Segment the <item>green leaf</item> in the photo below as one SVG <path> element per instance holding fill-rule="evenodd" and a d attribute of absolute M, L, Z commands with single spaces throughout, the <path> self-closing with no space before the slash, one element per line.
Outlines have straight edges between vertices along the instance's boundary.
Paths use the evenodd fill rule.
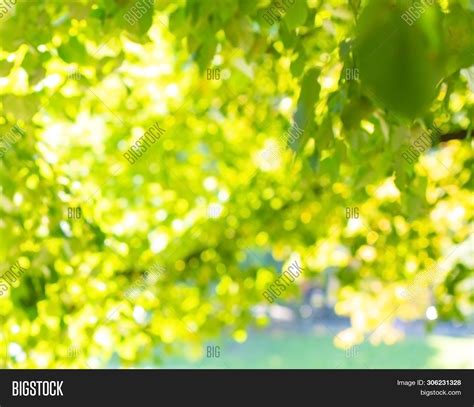
<path fill-rule="evenodd" d="M 331 146 L 334 138 L 334 134 L 333 133 L 331 116 L 328 115 L 323 121 L 321 125 L 318 129 L 315 138 L 316 148 L 322 150 L 326 149 Z"/>
<path fill-rule="evenodd" d="M 444 71 L 440 45 L 440 13 L 437 5 L 427 6 L 423 14 L 410 25 L 401 18 L 412 3 L 408 1 L 396 2 L 388 8 L 385 0 L 371 0 L 368 6 L 363 10 L 358 22 L 355 52 L 360 69 L 360 78 L 364 89 L 377 103 L 407 118 L 417 117 L 426 111 L 437 93 L 437 85 Z"/>
<path fill-rule="evenodd" d="M 349 103 L 345 106 L 341 116 L 341 120 L 343 123 L 345 128 L 350 129 L 360 127 L 360 121 L 366 117 L 371 113 L 372 109 L 372 105 L 368 99 L 364 97 L 359 98 L 355 98 L 350 99 Z"/>
<path fill-rule="evenodd" d="M 318 79 L 320 72 L 319 68 L 312 68 L 306 72 L 302 80 L 300 94 L 297 105 L 297 110 L 294 119 L 300 128 L 305 129 L 314 121 L 314 110 L 315 104 L 319 97 L 319 93 L 321 88 Z"/>
<path fill-rule="evenodd" d="M 286 25 L 282 24 L 279 29 L 279 34 L 280 32 L 281 39 L 286 49 L 294 48 L 298 41 L 298 37 L 294 31 L 288 29 Z"/>
<path fill-rule="evenodd" d="M 307 59 L 306 55 L 305 54 L 303 49 L 298 55 L 297 59 L 292 62 L 290 68 L 291 74 L 295 77 L 300 77 L 304 69 Z"/>
<path fill-rule="evenodd" d="M 119 17 L 120 25 L 127 30 L 132 40 L 139 43 L 144 43 L 148 41 L 147 33 L 151 27 L 153 22 L 154 10 L 153 4 L 138 2 L 141 5 L 141 9 L 134 5 L 124 8 L 121 13 L 117 13 L 117 19 Z M 136 13 L 131 13 L 132 7 L 137 7 Z"/>
<path fill-rule="evenodd" d="M 71 37 L 67 43 L 63 43 L 58 49 L 58 54 L 65 62 L 70 63 L 77 63 L 82 64 L 86 63 L 88 55 L 85 46 L 79 41 L 77 37 Z"/>
<path fill-rule="evenodd" d="M 324 159 L 320 162 L 320 166 L 319 173 L 322 175 L 326 175 L 330 177 L 331 182 L 335 182 L 337 180 L 339 173 L 340 164 L 339 157 L 338 158 L 336 154 L 334 154 Z"/>
<path fill-rule="evenodd" d="M 34 49 L 30 49 L 28 53 L 25 56 L 22 62 L 22 66 L 28 74 L 28 78 L 30 85 L 34 85 L 44 78 L 46 71 L 43 65 L 50 59 L 51 55 L 48 53 L 39 53 Z"/>
<path fill-rule="evenodd" d="M 204 72 L 209 66 L 215 53 L 217 42 L 214 38 L 213 40 L 209 39 L 208 41 L 202 43 L 202 44 L 197 51 L 195 58 L 198 65 L 201 71 Z"/>
<path fill-rule="evenodd" d="M 252 28 L 247 18 L 245 17 L 238 17 L 240 18 L 235 18 L 229 21 L 225 27 L 224 30 L 227 37 L 233 46 L 241 48 L 247 51 L 251 48 L 253 41 L 253 37 Z"/>
<path fill-rule="evenodd" d="M 239 2 L 239 7 L 238 7 L 242 14 L 252 14 L 256 9 L 257 5 L 255 0 L 238 0 Z"/>
<path fill-rule="evenodd" d="M 181 38 L 185 36 L 189 30 L 189 25 L 187 21 L 187 17 L 183 8 L 179 8 L 173 12 L 169 17 L 169 29 L 176 37 Z"/>
<path fill-rule="evenodd" d="M 468 67 L 474 64 L 474 12 L 462 9 L 459 5 L 455 4 L 450 11 L 444 18 L 443 25 L 443 31 L 447 56 L 447 69 L 448 75 L 462 68 Z"/>
<path fill-rule="evenodd" d="M 297 0 L 292 4 L 288 4 L 288 8 L 284 17 L 284 21 L 289 31 L 293 30 L 297 27 L 302 25 L 306 20 L 308 12 L 307 11 L 307 7 L 306 0 Z"/>

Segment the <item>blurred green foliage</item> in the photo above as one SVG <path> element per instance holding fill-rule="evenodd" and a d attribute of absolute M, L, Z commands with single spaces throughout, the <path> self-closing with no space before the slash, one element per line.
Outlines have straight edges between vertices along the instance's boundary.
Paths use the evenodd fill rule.
<path fill-rule="evenodd" d="M 401 17 L 412 1 L 297 0 L 276 23 L 269 25 L 262 16 L 271 4 L 263 0 L 160 0 L 132 25 L 123 17 L 136 4 L 133 0 L 19 1 L 0 20 L 0 135 L 9 132 L 16 123 L 26 134 L 0 159 L 0 273 L 18 261 L 27 271 L 0 299 L 3 343 L 8 344 L 8 367 L 102 366 L 114 355 L 127 367 L 148 359 L 158 363 L 170 352 L 202 353 L 201 342 L 223 333 L 243 343 L 249 326 L 265 326 L 268 317 L 252 314 L 252 307 L 263 302 L 262 292 L 295 256 L 307 270 L 300 284 L 317 281 L 329 267 L 335 268 L 336 284 L 330 289 L 337 313 L 351 317 L 351 327 L 334 338 L 340 348 L 362 342 L 368 333 L 372 342 L 394 343 L 401 335 L 392 325 L 395 318 L 408 320 L 423 317 L 428 306 L 434 303 L 440 318 L 465 321 L 473 313 L 472 198 L 472 123 L 474 102 L 473 3 L 443 0 L 434 3 L 410 26 Z M 434 123 L 448 134 L 463 134 L 462 140 L 438 141 L 412 165 L 403 159 L 402 152 Z M 156 121 L 167 133 L 132 167 L 122 155 Z M 132 301 L 123 296 L 152 264 L 162 264 L 167 272 Z M 261 153 L 278 145 L 281 136 L 295 121 L 305 134 L 295 144 L 266 161 Z M 282 300 L 300 298 L 299 282 L 283 293 Z M 67 219 L 69 207 L 81 207 L 82 219 Z M 359 207 L 359 219 L 346 219 L 346 207 Z M 206 80 L 207 69 L 220 69 L 220 80 Z M 427 279 L 415 278 L 428 269 Z M 220 208 L 209 217 L 209 207 Z"/>

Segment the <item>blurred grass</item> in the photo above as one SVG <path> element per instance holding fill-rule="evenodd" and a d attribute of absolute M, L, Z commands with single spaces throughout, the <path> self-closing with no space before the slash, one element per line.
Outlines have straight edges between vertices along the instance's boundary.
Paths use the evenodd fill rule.
<path fill-rule="evenodd" d="M 430 368 L 474 368 L 474 338 L 462 338 L 432 335 L 424 337 L 408 337 L 393 346 L 384 345 L 374 346 L 367 343 L 362 344 L 357 347 L 353 356 L 348 355 L 343 351 L 334 347 L 332 343 L 333 335 L 322 336 L 300 333 L 296 334 L 290 333 L 260 333 L 251 335 L 243 345 L 229 342 L 218 344 L 221 348 L 221 357 L 216 359 L 210 359 L 204 358 L 195 362 L 190 362 L 180 358 L 167 358 L 162 368 L 229 368 L 233 369 L 250 368 L 290 368 L 309 369 L 313 368 L 328 369 L 340 368 L 345 369 L 394 368 L 413 369 Z"/>

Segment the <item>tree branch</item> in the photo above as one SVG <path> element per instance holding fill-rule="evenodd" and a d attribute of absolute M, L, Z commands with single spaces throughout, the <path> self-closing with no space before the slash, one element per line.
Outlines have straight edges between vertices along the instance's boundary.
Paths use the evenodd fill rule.
<path fill-rule="evenodd" d="M 468 136 L 468 131 L 466 130 L 461 130 L 454 132 L 440 135 L 439 138 L 439 142 L 446 142 L 452 140 L 459 140 L 466 139 Z"/>

